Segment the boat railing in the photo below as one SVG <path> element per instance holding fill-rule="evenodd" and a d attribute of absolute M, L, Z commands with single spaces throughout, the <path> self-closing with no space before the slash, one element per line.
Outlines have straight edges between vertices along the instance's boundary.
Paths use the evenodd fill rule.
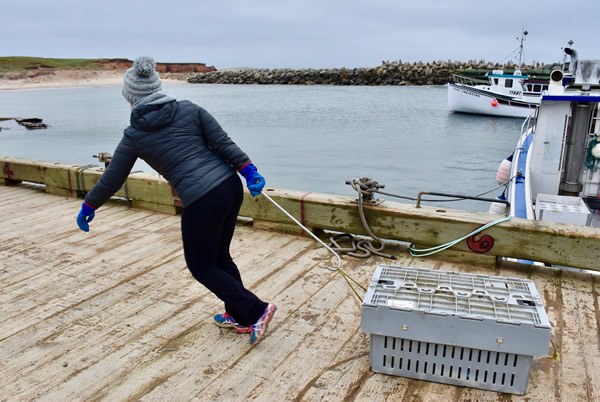
<path fill-rule="evenodd" d="M 537 109 L 534 109 L 530 115 L 526 118 L 522 124 L 521 131 L 521 136 L 528 132 L 531 128 L 535 126 L 536 124 L 537 119 L 535 111 Z"/>
<path fill-rule="evenodd" d="M 472 86 L 479 85 L 489 85 L 489 81 L 487 80 L 480 79 L 454 74 L 452 74 L 452 82 L 459 84 Z"/>

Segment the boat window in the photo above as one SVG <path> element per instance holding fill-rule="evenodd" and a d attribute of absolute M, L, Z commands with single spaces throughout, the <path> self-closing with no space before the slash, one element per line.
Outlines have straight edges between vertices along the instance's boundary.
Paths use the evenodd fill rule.
<path fill-rule="evenodd" d="M 498 85 L 498 78 L 494 78 L 494 84 L 497 85 Z"/>
<path fill-rule="evenodd" d="M 527 84 L 527 91 L 530 92 L 532 91 L 532 84 Z"/>
<path fill-rule="evenodd" d="M 543 85 L 542 88 L 543 91 L 547 91 L 548 89 L 548 85 Z"/>
<path fill-rule="evenodd" d="M 508 88 L 512 88 L 513 84 L 513 80 L 511 79 L 506 79 L 505 82 L 505 87 Z"/>
<path fill-rule="evenodd" d="M 541 85 L 539 84 L 535 84 L 534 87 L 533 91 L 536 92 L 541 92 Z"/>

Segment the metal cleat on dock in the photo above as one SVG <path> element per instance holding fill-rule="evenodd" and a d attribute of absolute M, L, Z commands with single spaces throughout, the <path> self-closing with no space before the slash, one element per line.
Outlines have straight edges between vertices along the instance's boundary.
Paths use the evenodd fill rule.
<path fill-rule="evenodd" d="M 108 167 L 109 164 L 112 158 L 112 156 L 110 153 L 106 152 L 100 152 L 95 155 L 93 155 L 93 157 L 98 159 L 100 163 L 101 162 L 103 162 L 105 164 L 105 168 Z"/>
<path fill-rule="evenodd" d="M 381 189 L 385 188 L 385 185 L 381 184 L 369 177 L 362 177 L 358 179 L 352 179 L 344 183 L 349 185 L 358 192 L 361 202 L 373 205 L 377 205 L 381 204 L 385 200 L 381 199 L 377 199 L 374 197 L 374 193 Z M 356 201 L 359 202 L 358 198 Z"/>

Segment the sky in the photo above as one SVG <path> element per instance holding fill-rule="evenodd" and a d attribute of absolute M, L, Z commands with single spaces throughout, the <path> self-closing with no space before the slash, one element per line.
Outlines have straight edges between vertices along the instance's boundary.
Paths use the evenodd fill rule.
<path fill-rule="evenodd" d="M 60 58 L 135 58 L 142 55 L 152 56 L 159 62 L 196 62 L 214 66 L 218 69 L 237 67 L 268 68 L 295 68 L 376 67 L 383 61 L 426 62 L 441 60 L 483 60 L 496 62 L 517 61 L 519 40 L 523 29 L 528 31 L 524 45 L 524 61 L 549 63 L 562 61 L 562 49 L 570 39 L 581 58 L 600 59 L 600 0 L 501 1 L 441 0 L 404 1 L 400 0 L 308 0 L 296 1 L 272 0 L 172 1 L 136 0 L 0 0 L 0 56 L 30 56 Z"/>

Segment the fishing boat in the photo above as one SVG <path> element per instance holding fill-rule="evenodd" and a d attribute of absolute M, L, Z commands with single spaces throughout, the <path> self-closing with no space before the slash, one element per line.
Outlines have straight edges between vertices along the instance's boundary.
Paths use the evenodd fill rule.
<path fill-rule="evenodd" d="M 453 74 L 453 82 L 448 83 L 448 107 L 450 111 L 464 113 L 488 115 L 507 117 L 526 118 L 534 112 L 539 103 L 541 93 L 548 88 L 547 81 L 541 80 L 531 81 L 528 75 L 523 75 L 520 70 L 516 70 L 511 74 L 506 74 L 501 70 L 494 70 L 486 75 L 488 81 Z"/>
<path fill-rule="evenodd" d="M 557 70 L 552 72 L 548 91 L 541 96 L 541 103 L 535 114 L 526 119 L 522 126 L 521 134 L 513 154 L 500 164 L 496 180 L 509 182 L 503 196 L 510 202 L 508 213 L 512 216 L 537 221 L 548 221 L 596 227 L 600 227 L 600 220 L 596 211 L 600 205 L 600 107 L 600 60 L 578 60 L 576 50 L 567 47 L 564 52 L 571 57 L 570 71 L 575 78 L 575 83 L 565 89 L 562 85 L 563 73 Z"/>
<path fill-rule="evenodd" d="M 500 69 L 494 70 L 486 75 L 486 80 L 479 79 L 452 74 L 453 81 L 448 84 L 447 89 L 449 110 L 455 112 L 521 118 L 526 118 L 532 114 L 539 104 L 541 94 L 548 89 L 549 80 L 536 78 L 522 73 L 521 69 L 522 65 L 523 43 L 528 32 L 524 30 L 521 37 L 518 67 L 513 73 L 509 74 Z M 566 76 L 564 86 L 569 82 Z"/>

